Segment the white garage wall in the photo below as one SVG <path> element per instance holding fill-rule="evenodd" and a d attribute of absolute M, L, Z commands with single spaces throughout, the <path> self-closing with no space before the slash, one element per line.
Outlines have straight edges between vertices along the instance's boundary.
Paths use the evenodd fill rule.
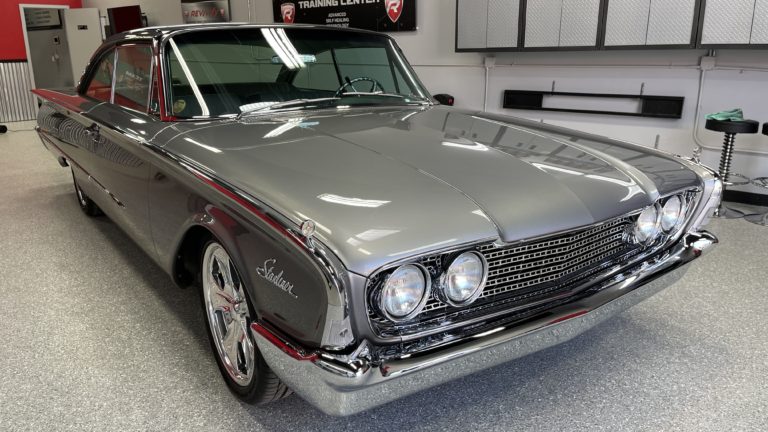
<path fill-rule="evenodd" d="M 392 33 L 421 78 L 432 93 L 449 93 L 455 96 L 457 107 L 483 110 L 487 71 L 488 77 L 487 111 L 531 118 L 652 146 L 658 141 L 658 148 L 689 156 L 694 148 L 693 132 L 700 73 L 698 66 L 703 50 L 508 53 L 486 54 L 495 57 L 496 66 L 487 70 L 484 66 L 485 53 L 454 53 L 456 5 L 454 0 L 418 0 L 418 28 L 416 32 Z M 553 113 L 501 109 L 502 90 L 509 89 L 549 90 L 554 80 L 558 91 L 601 93 L 639 93 L 644 82 L 644 93 L 686 97 L 684 111 L 681 120 L 654 119 L 567 113 Z M 763 122 L 768 120 L 768 54 L 765 50 L 721 50 L 716 52 L 717 69 L 706 72 L 702 95 L 702 114 L 737 107 L 743 107 L 747 117 Z M 737 137 L 734 171 L 753 177 L 768 176 L 768 136 L 758 135 Z M 103 15 L 107 7 L 140 4 L 152 25 L 181 23 L 180 0 L 84 0 L 84 7 L 100 7 Z M 230 0 L 233 21 L 244 21 L 250 21 L 263 23 L 272 22 L 272 0 Z M 703 161 L 711 166 L 717 167 L 722 135 L 703 130 L 703 121 L 698 136 L 706 148 L 702 156 Z M 751 185 L 734 189 L 760 193 L 767 192 Z"/>

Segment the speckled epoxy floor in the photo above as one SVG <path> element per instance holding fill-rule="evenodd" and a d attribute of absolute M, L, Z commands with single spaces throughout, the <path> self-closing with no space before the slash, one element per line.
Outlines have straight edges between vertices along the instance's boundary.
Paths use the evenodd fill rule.
<path fill-rule="evenodd" d="M 713 222 L 710 229 L 721 237 L 721 245 L 697 264 L 684 281 L 571 342 L 349 418 L 326 417 L 296 396 L 259 408 L 240 404 L 226 389 L 210 354 L 197 295 L 193 290 L 178 290 L 158 267 L 106 218 L 88 219 L 75 204 L 70 176 L 43 148 L 33 131 L 0 134 L 0 346 L 0 431 L 31 430 L 230 430 L 253 431 L 308 430 L 599 430 L 764 431 L 768 425 L 768 229 L 739 220 Z M 11 128 L 29 128 L 33 124 L 11 124 Z"/>

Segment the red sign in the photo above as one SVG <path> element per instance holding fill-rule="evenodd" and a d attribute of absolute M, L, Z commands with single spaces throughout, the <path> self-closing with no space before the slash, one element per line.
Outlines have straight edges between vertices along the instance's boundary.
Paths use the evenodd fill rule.
<path fill-rule="evenodd" d="M 281 12 L 282 18 L 284 23 L 288 23 L 290 24 L 294 22 L 295 16 L 295 5 L 292 3 L 283 3 L 281 6 Z"/>
<path fill-rule="evenodd" d="M 402 8 L 404 0 L 385 0 L 385 5 L 389 19 L 394 23 L 396 23 L 400 17 L 402 13 Z"/>

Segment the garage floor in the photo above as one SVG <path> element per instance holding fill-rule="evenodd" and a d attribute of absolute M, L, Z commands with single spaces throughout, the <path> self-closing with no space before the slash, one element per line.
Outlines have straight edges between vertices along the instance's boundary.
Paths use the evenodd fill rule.
<path fill-rule="evenodd" d="M 227 430 L 234 431 L 331 430 L 682 430 L 686 431 L 767 430 L 768 416 L 768 229 L 739 220 L 713 222 L 710 229 L 721 237 L 721 245 L 694 268 L 683 282 L 571 342 L 347 419 L 325 416 L 296 396 L 264 407 L 242 405 L 227 391 L 211 356 L 196 291 L 177 289 L 160 269 L 106 218 L 88 219 L 76 206 L 70 176 L 43 148 L 33 131 L 0 134 L 0 236 L 3 244 L 0 267 L 0 430 Z M 31 128 L 32 124 L 11 124 L 12 128 Z"/>

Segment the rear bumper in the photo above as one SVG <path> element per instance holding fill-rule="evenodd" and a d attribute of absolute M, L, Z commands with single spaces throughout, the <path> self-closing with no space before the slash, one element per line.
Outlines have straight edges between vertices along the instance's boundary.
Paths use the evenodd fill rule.
<path fill-rule="evenodd" d="M 427 354 L 389 361 L 373 366 L 363 359 L 351 359 L 343 361 L 321 353 L 304 354 L 256 323 L 252 328 L 254 337 L 263 356 L 274 372 L 298 394 L 325 413 L 333 415 L 350 415 L 405 396 L 509 361 L 569 340 L 609 318 L 625 310 L 678 281 L 686 273 L 688 264 L 709 250 L 718 240 L 707 232 L 689 234 L 664 255 L 646 263 L 632 272 L 623 274 L 603 284 L 602 289 L 594 295 L 554 309 L 541 318 L 508 328 L 502 327 L 459 344 Z"/>

